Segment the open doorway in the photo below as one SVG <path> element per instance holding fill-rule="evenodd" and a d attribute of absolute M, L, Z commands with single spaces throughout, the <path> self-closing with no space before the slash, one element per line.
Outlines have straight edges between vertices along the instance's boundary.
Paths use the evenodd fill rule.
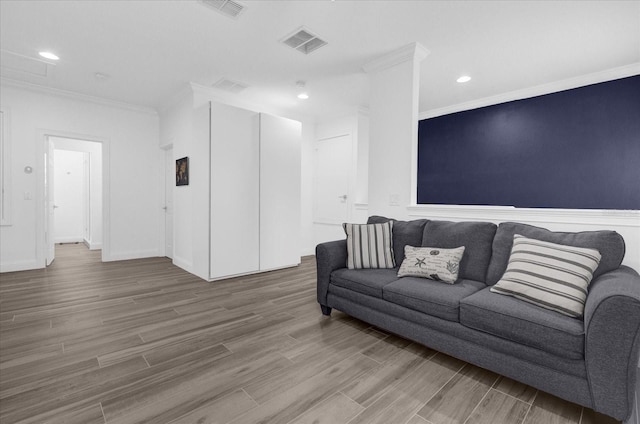
<path fill-rule="evenodd" d="M 78 243 L 90 250 L 101 250 L 103 239 L 103 194 L 103 160 L 102 143 L 85 140 L 51 136 L 47 136 L 48 149 L 46 157 L 45 190 L 47 216 L 45 220 L 45 236 L 47 245 L 46 266 L 52 263 L 56 255 L 55 246 L 64 243 Z"/>

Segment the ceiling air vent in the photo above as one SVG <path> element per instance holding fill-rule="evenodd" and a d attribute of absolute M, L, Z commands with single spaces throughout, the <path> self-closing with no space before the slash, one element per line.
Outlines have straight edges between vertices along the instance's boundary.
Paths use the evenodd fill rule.
<path fill-rule="evenodd" d="M 201 3 L 229 17 L 236 19 L 242 12 L 246 8 L 241 4 L 232 0 L 200 0 Z"/>
<path fill-rule="evenodd" d="M 230 80 L 226 78 L 222 78 L 212 85 L 212 87 L 237 94 L 249 87 L 242 83 Z"/>
<path fill-rule="evenodd" d="M 305 54 L 308 54 L 327 44 L 327 42 L 321 39 L 305 28 L 300 28 L 293 33 L 282 40 L 284 44 Z"/>

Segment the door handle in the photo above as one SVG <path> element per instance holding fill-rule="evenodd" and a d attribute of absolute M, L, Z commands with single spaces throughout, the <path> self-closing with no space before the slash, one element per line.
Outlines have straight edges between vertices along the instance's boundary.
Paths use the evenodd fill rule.
<path fill-rule="evenodd" d="M 343 202 L 346 201 L 348 196 L 346 194 L 344 195 L 339 196 L 337 197 L 343 201 Z"/>

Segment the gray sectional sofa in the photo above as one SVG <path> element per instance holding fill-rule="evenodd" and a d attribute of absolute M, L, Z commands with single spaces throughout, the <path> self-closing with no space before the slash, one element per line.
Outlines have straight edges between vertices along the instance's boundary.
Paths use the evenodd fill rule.
<path fill-rule="evenodd" d="M 324 315 L 330 315 L 333 308 L 386 330 L 466 361 L 620 420 L 628 419 L 632 412 L 639 352 L 640 316 L 640 277 L 636 271 L 621 264 L 625 251 L 624 241 L 618 233 L 611 231 L 561 233 L 519 223 L 457 222 L 427 220 L 393 221 L 393 250 L 398 267 L 403 262 L 405 245 L 450 248 L 465 246 L 456 284 L 448 284 L 423 278 L 397 276 L 397 269 L 347 269 L 346 239 L 317 245 L 317 299 Z M 560 244 L 598 249 L 602 256 L 589 287 L 583 318 L 573 318 L 515 298 L 491 292 L 489 288 L 500 279 L 507 267 L 514 234 Z M 387 222 L 387 217 L 369 217 L 369 223 Z"/>

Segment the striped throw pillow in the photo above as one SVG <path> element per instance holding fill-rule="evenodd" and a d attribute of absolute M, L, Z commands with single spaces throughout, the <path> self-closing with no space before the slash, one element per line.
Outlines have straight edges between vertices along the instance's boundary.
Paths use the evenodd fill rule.
<path fill-rule="evenodd" d="M 344 223 L 343 225 L 347 238 L 347 250 L 348 254 L 347 265 L 349 269 L 378 268 L 394 268 L 396 265 L 393 250 L 393 238 L 392 234 L 393 224 L 392 220 L 384 223 L 368 224 L 354 224 Z"/>
<path fill-rule="evenodd" d="M 589 284 L 600 261 L 601 255 L 598 250 L 557 244 L 529 238 L 516 234 L 507 268 L 503 276 L 490 290 L 497 293 L 511 296 L 572 317 L 582 317 Z"/>

